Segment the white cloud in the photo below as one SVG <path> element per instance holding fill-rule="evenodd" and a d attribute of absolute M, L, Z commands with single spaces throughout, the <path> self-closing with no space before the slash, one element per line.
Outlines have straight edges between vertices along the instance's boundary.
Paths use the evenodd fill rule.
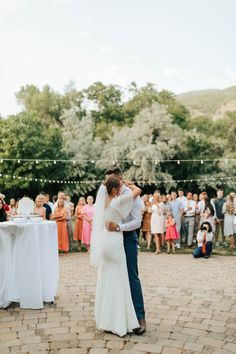
<path fill-rule="evenodd" d="M 3 15 L 7 13 L 15 14 L 21 12 L 21 11 L 26 9 L 26 1 L 24 0 L 0 0 L 0 13 Z"/>
<path fill-rule="evenodd" d="M 236 71 L 235 71 L 231 68 L 226 68 L 225 71 L 225 75 L 230 79 L 236 80 Z"/>
<path fill-rule="evenodd" d="M 172 78 L 178 76 L 178 73 L 176 69 L 172 68 L 164 68 L 162 72 L 164 76 L 168 78 Z"/>
<path fill-rule="evenodd" d="M 84 31 L 80 31 L 78 34 L 79 37 L 82 38 L 88 38 L 89 36 L 89 32 L 85 30 Z"/>
<path fill-rule="evenodd" d="M 107 54 L 112 54 L 115 50 L 114 48 L 108 45 L 105 44 L 103 45 L 99 48 L 100 53 L 101 52 Z"/>

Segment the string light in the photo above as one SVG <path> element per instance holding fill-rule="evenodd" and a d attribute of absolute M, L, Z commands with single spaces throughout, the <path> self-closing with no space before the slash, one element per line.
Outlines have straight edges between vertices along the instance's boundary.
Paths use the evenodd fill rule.
<path fill-rule="evenodd" d="M 181 182 L 185 183 L 189 182 L 193 183 L 194 182 L 208 182 L 212 181 L 214 182 L 218 181 L 221 183 L 227 183 L 227 181 L 231 182 L 236 182 L 236 176 L 226 176 L 222 177 L 210 177 L 194 179 L 189 179 L 167 180 L 133 180 L 134 183 L 146 185 L 148 184 L 150 185 L 155 184 L 166 183 L 181 183 Z M 100 184 L 104 181 L 101 180 L 78 180 L 74 181 L 68 180 L 58 180 L 54 179 L 54 180 L 42 178 L 39 178 L 41 179 L 24 176 L 9 176 L 7 173 L 6 175 L 1 173 L 0 178 L 14 179 L 18 179 L 19 180 L 23 179 L 26 181 L 31 181 L 43 183 L 58 184 L 89 184 L 93 185 Z"/>
<path fill-rule="evenodd" d="M 34 162 L 38 164 L 38 163 L 43 162 L 50 162 L 55 164 L 59 162 L 64 163 L 72 163 L 73 165 L 81 163 L 90 163 L 94 164 L 95 162 L 106 163 L 108 164 L 112 161 L 109 159 L 91 159 L 93 160 L 83 159 L 74 160 L 66 159 L 23 159 L 5 158 L 1 158 L 0 161 L 1 163 L 5 162 L 10 161 L 21 163 L 28 162 Z M 177 163 L 177 164 L 189 162 L 199 163 L 204 164 L 204 162 L 218 162 L 222 161 L 226 163 L 236 161 L 236 158 L 226 159 L 227 158 L 199 159 L 153 159 L 149 158 L 151 159 L 144 159 L 144 160 L 152 162 L 156 164 L 159 163 Z M 136 164 L 136 161 L 131 159 L 121 159 L 119 160 L 113 160 L 112 162 L 113 164 L 118 163 L 131 163 Z"/>

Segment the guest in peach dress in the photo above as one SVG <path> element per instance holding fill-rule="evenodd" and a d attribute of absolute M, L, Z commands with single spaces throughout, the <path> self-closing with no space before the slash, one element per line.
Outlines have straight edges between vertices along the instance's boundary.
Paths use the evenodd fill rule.
<path fill-rule="evenodd" d="M 83 219 L 82 236 L 82 243 L 85 244 L 88 251 L 90 250 L 91 233 L 92 227 L 92 222 L 93 218 L 94 208 L 93 202 L 94 200 L 92 196 L 88 196 L 87 199 L 87 205 L 84 206 L 81 213 Z"/>
<path fill-rule="evenodd" d="M 40 195 L 38 195 L 35 200 L 34 214 L 37 214 L 45 220 L 46 218 L 46 210 L 43 206 L 44 202 L 44 196 Z"/>
<path fill-rule="evenodd" d="M 82 215 L 81 213 L 83 208 L 86 204 L 85 198 L 84 197 L 80 197 L 77 205 L 75 211 L 76 222 L 74 231 L 74 235 L 73 239 L 76 241 L 78 241 L 78 249 L 81 250 L 82 231 L 83 224 L 83 220 Z"/>
<path fill-rule="evenodd" d="M 57 203 L 57 207 L 54 210 L 52 216 L 52 220 L 55 220 L 57 224 L 58 232 L 58 249 L 67 253 L 69 250 L 69 243 L 67 227 L 67 220 L 66 222 L 67 215 L 67 211 L 64 205 L 64 201 L 63 199 L 59 199 Z"/>

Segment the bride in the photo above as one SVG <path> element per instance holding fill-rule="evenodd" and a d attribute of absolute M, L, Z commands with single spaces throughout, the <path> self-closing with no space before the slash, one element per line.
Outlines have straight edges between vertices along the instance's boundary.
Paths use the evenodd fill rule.
<path fill-rule="evenodd" d="M 91 242 L 91 264 L 98 267 L 98 273 L 95 304 L 95 315 L 96 325 L 98 329 L 112 332 L 122 337 L 140 326 L 136 316 L 132 300 L 128 276 L 125 253 L 123 243 L 123 236 L 122 232 L 111 232 L 106 229 L 106 221 L 111 220 L 118 224 L 127 217 L 132 208 L 134 200 L 142 191 L 130 182 L 125 184 L 130 188 L 130 193 L 120 196 L 121 182 L 119 178 L 111 175 L 100 188 L 96 199 Z"/>

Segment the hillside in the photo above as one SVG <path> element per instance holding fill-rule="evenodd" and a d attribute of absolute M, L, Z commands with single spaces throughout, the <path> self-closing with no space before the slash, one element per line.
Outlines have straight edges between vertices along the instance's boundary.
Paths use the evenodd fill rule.
<path fill-rule="evenodd" d="M 217 119 L 223 116 L 225 112 L 230 111 L 236 111 L 236 85 L 222 90 L 212 89 L 195 91 L 183 93 L 178 95 L 177 99 L 187 107 L 190 111 L 193 117 L 205 115 L 212 117 L 213 119 Z"/>

